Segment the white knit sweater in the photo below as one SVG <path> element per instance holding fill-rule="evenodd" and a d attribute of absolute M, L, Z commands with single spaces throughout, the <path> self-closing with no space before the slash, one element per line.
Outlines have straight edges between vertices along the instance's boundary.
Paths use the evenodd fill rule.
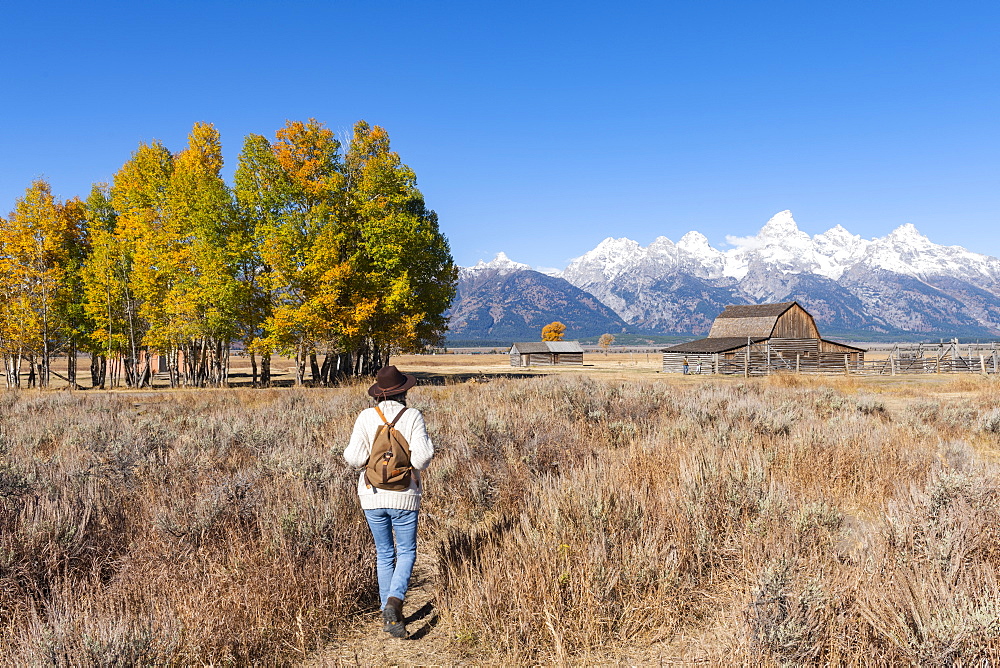
<path fill-rule="evenodd" d="M 434 455 L 433 445 L 427 434 L 422 414 L 416 409 L 408 408 L 395 427 L 409 444 L 411 464 L 414 469 L 409 488 L 402 491 L 383 490 L 368 485 L 364 478 L 364 470 L 359 474 L 358 491 L 360 503 L 363 509 L 389 508 L 407 510 L 419 510 L 422 490 L 419 471 L 426 469 Z M 344 452 L 344 458 L 352 467 L 363 467 L 367 463 L 377 429 L 383 422 L 374 408 L 368 408 L 361 412 L 356 421 L 349 443 Z M 404 406 L 399 402 L 383 401 L 377 404 L 390 423 Z"/>

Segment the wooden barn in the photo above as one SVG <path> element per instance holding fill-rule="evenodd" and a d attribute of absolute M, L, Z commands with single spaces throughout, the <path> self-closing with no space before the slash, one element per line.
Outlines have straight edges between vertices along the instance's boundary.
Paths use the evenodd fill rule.
<path fill-rule="evenodd" d="M 511 366 L 520 367 L 536 366 L 569 365 L 583 366 L 583 350 L 578 341 L 544 341 L 538 342 L 514 343 L 510 351 Z"/>
<path fill-rule="evenodd" d="M 813 317 L 795 301 L 772 304 L 728 306 L 715 320 L 707 338 L 677 345 L 664 350 L 663 372 L 683 372 L 686 360 L 689 373 L 741 373 L 745 375 L 767 374 L 777 371 L 822 371 L 847 373 L 863 364 L 865 350 L 860 348 L 822 338 Z"/>

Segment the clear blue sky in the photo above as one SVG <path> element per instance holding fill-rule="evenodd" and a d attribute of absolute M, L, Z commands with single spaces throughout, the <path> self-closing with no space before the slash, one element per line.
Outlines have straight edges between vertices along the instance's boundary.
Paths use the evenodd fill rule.
<path fill-rule="evenodd" d="M 934 241 L 1000 256 L 1000 4 L 988 2 L 536 2 L 532 3 L 407 1 L 321 2 L 4 2 L 0 38 L 0 211 L 5 215 L 33 178 L 45 176 L 59 196 L 87 195 L 91 182 L 109 180 L 140 142 L 156 139 L 179 151 L 193 122 L 213 122 L 221 131 L 230 176 L 246 133 L 271 135 L 288 119 L 316 118 L 344 134 L 358 118 L 386 127 L 403 160 L 414 168 L 429 206 L 437 210 L 457 261 L 465 266 L 500 251 L 535 266 L 561 267 L 608 236 L 627 236 L 645 244 L 660 234 L 676 240 L 689 229 L 701 230 L 719 248 L 727 235 L 750 236 L 778 210 L 791 209 L 803 230 L 816 234 L 838 223 L 867 238 L 884 235 L 900 224 L 910 222 Z"/>

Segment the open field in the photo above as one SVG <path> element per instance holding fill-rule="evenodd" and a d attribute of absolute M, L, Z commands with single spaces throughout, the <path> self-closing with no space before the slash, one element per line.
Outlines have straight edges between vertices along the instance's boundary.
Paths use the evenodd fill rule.
<path fill-rule="evenodd" d="M 662 354 L 653 350 L 639 352 L 589 352 L 584 354 L 584 365 L 580 367 L 561 367 L 554 371 L 551 367 L 537 366 L 526 369 L 511 367 L 508 354 L 479 353 L 399 355 L 392 358 L 392 363 L 416 373 L 426 383 L 436 383 L 462 381 L 475 377 L 510 376 L 524 377 L 545 375 L 551 373 L 572 374 L 621 379 L 658 377 L 662 366 Z M 876 382 L 885 382 L 890 384 L 916 382 L 921 386 L 947 382 L 958 377 L 975 374 L 944 373 L 940 374 L 919 374 L 923 378 L 915 379 L 915 374 L 901 374 L 897 376 L 876 377 Z M 249 357 L 234 354 L 231 358 L 230 387 L 250 387 L 253 378 Z M 294 385 L 295 373 L 294 360 L 275 356 L 272 360 L 272 384 L 276 387 L 289 387 Z M 78 364 L 79 374 L 78 383 L 84 388 L 89 388 L 88 358 L 82 357 Z M 154 375 L 152 385 L 154 389 L 169 389 L 169 382 L 166 372 Z M 57 374 L 65 375 L 66 358 L 54 358 L 53 369 Z M 865 356 L 869 360 L 885 360 L 888 354 L 887 350 L 876 350 Z M 52 379 L 52 389 L 65 388 L 67 384 L 57 376 Z M 27 375 L 22 372 L 22 387 L 26 386 Z M 836 380 L 841 374 L 831 373 L 829 377 Z"/>
<path fill-rule="evenodd" d="M 445 378 L 465 379 L 477 375 L 536 375 L 546 373 L 546 367 L 535 367 L 529 370 L 512 368 L 507 354 L 426 354 L 422 355 L 400 355 L 392 358 L 392 363 L 413 370 L 422 375 L 422 379 L 440 382 Z M 656 373 L 661 367 L 661 354 L 653 352 L 643 353 L 587 353 L 584 367 L 561 369 L 561 371 L 612 374 L 621 372 L 632 373 Z M 235 387 L 249 387 L 253 378 L 249 356 L 233 355 L 230 359 L 230 386 Z M 294 385 L 295 376 L 295 360 L 275 356 L 272 360 L 272 384 L 279 387 Z M 78 383 L 84 388 L 90 388 L 89 359 L 82 356 L 78 364 Z M 170 388 L 167 373 L 158 373 L 153 378 L 153 388 L 162 389 Z M 57 374 L 65 375 L 67 363 L 64 357 L 54 359 L 53 369 Z M 65 388 L 68 384 L 57 376 L 52 379 L 52 389 Z M 22 387 L 26 387 L 27 373 L 22 373 Z"/>
<path fill-rule="evenodd" d="M 428 383 L 413 390 L 410 404 L 424 411 L 439 453 L 427 474 L 417 576 L 406 609 L 415 640 L 391 641 L 377 624 L 373 548 L 354 494 L 355 475 L 339 458 L 357 411 L 367 404 L 363 384 L 327 389 L 0 393 L 0 663 L 79 665 L 302 663 L 315 665 L 608 663 L 790 663 L 967 665 L 1000 658 L 1000 382 L 976 376 L 870 378 L 777 376 L 759 379 L 692 377 L 657 373 L 659 359 L 594 355 L 582 369 L 511 370 L 504 355 L 394 357 L 393 362 Z"/>

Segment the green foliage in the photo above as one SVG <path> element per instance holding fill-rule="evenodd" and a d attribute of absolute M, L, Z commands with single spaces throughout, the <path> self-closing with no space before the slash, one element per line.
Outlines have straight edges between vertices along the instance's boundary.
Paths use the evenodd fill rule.
<path fill-rule="evenodd" d="M 306 358 L 322 350 L 337 354 L 341 373 L 370 373 L 384 363 L 390 351 L 412 350 L 439 343 L 446 326 L 443 314 L 454 294 L 457 272 L 435 214 L 427 209 L 412 172 L 390 148 L 386 131 L 359 121 L 346 155 L 341 156 L 339 141 L 317 121 L 289 123 L 278 132 L 274 144 L 259 136 L 247 137 L 236 178 L 236 195 L 245 238 L 252 241 L 244 247 L 244 281 L 254 301 L 247 330 L 259 352 L 282 351 L 299 359 L 299 381 Z"/>
<path fill-rule="evenodd" d="M 101 360 L 120 359 L 127 384 L 140 386 L 149 380 L 151 356 L 165 356 L 172 384 L 225 384 L 229 346 L 240 337 L 254 354 L 288 353 L 297 356 L 302 383 L 307 359 L 313 363 L 313 380 L 327 382 L 337 375 L 374 372 L 392 351 L 414 350 L 440 343 L 447 325 L 443 314 L 454 295 L 457 272 L 434 212 L 427 209 L 413 173 L 390 148 L 386 130 L 360 121 L 345 155 L 332 131 L 312 118 L 305 123 L 288 121 L 272 141 L 260 135 L 247 136 L 231 190 L 222 179 L 221 137 L 212 124 L 195 123 L 186 148 L 175 155 L 159 142 L 142 143 L 116 174 L 112 185 L 95 184 L 87 200 L 55 201 L 46 182 L 33 183 L 8 220 L 0 219 L 0 346 L 10 369 L 24 357 L 41 356 L 46 367 L 52 349 L 85 350 Z M 326 352 L 327 360 L 320 370 L 315 355 Z"/>
<path fill-rule="evenodd" d="M 51 356 L 61 348 L 73 349 L 80 337 L 81 311 L 75 299 L 76 276 L 88 243 L 82 203 L 77 199 L 62 203 L 53 196 L 49 184 L 43 180 L 35 180 L 16 204 L 8 220 L 0 219 L 0 292 L 4 298 L 0 311 L 0 349 L 5 359 L 9 384 L 19 385 L 19 370 L 22 358 L 38 364 L 38 384 L 48 385 Z"/>

